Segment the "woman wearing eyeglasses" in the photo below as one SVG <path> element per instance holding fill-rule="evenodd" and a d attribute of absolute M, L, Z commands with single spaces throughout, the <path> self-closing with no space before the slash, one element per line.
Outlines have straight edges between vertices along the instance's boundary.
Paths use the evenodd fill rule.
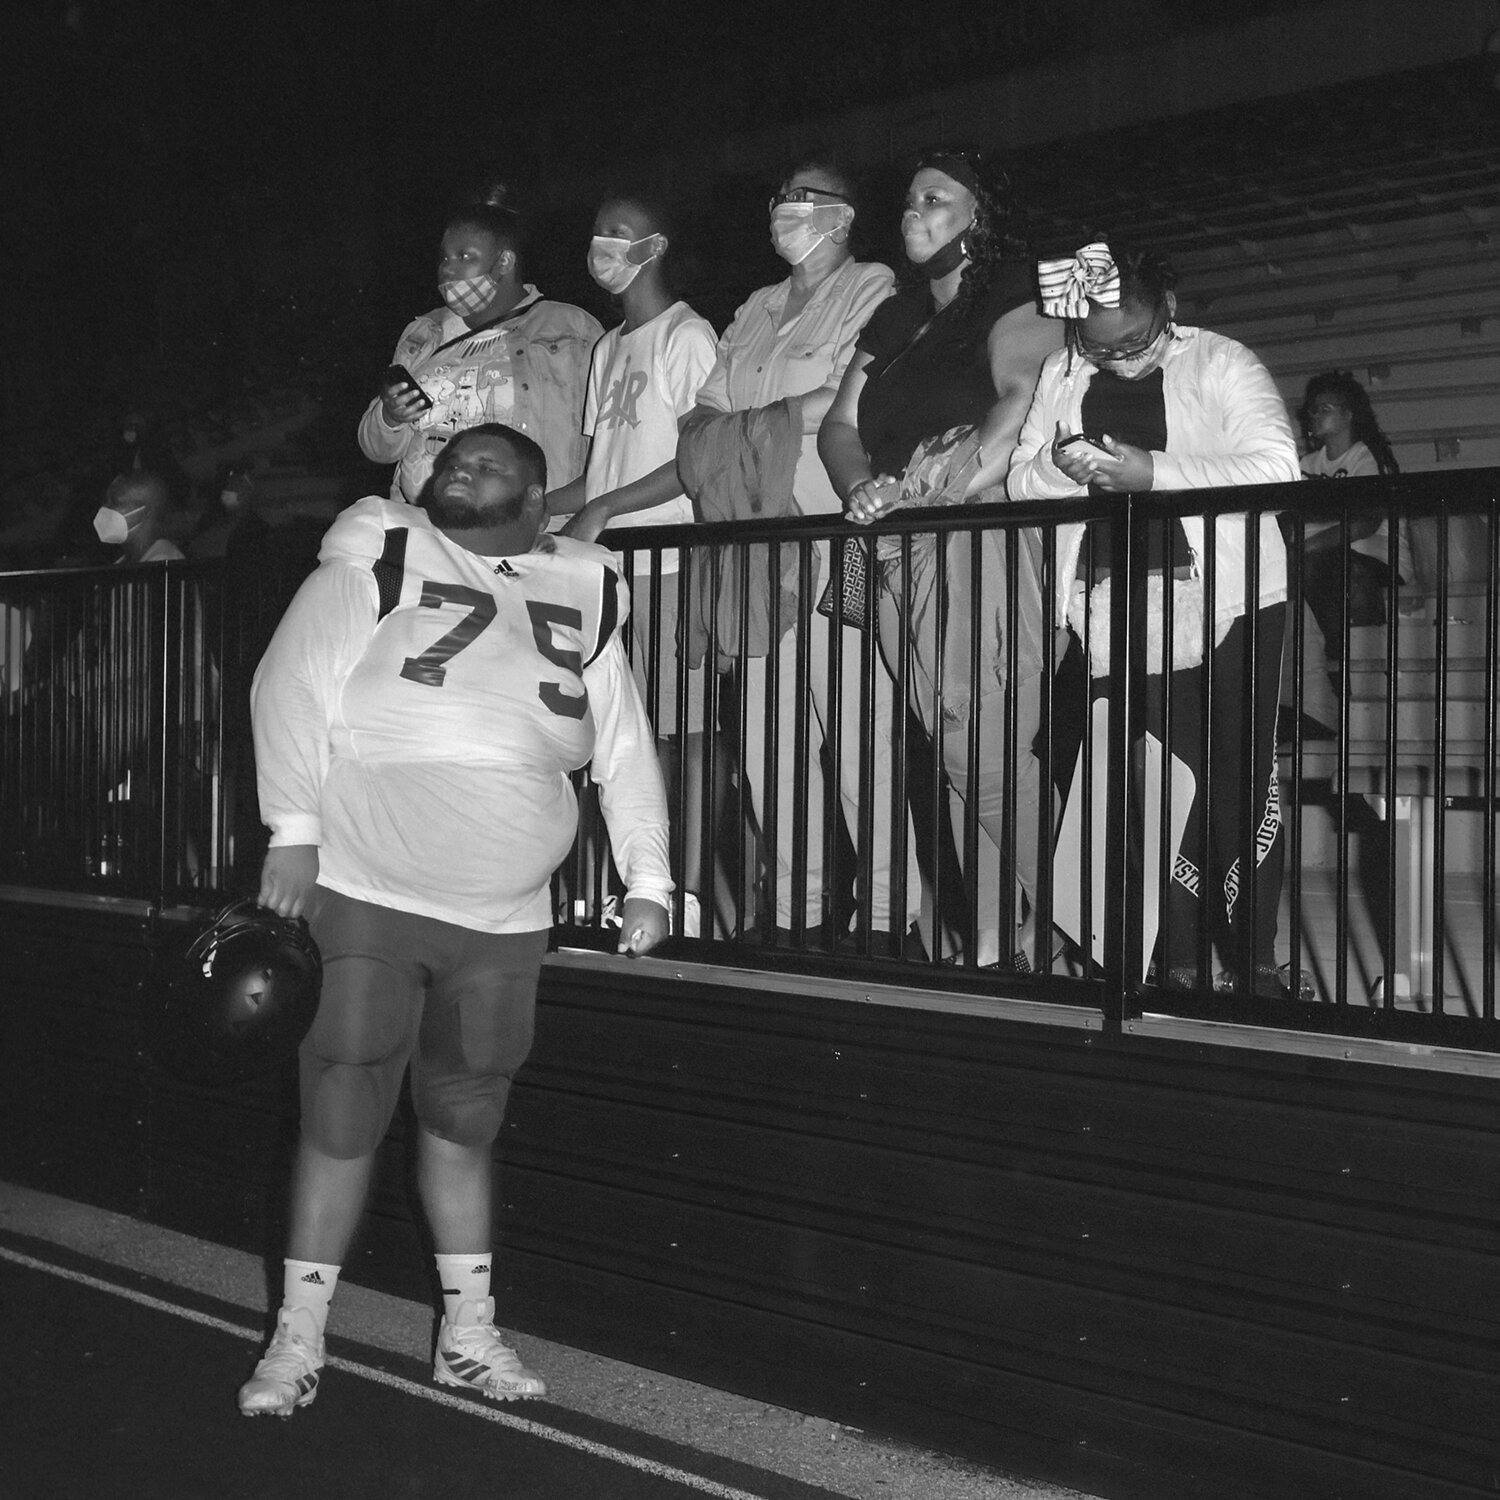
<path fill-rule="evenodd" d="M 828 158 L 803 161 L 785 175 L 768 205 L 770 242 L 789 269 L 785 279 L 750 294 L 719 341 L 716 364 L 696 397 L 700 413 L 746 413 L 783 404 L 800 440 L 792 483 L 794 510 L 803 515 L 837 515 L 843 508 L 818 457 L 816 436 L 867 319 L 891 293 L 894 277 L 886 265 L 855 261 L 848 241 L 857 211 L 851 174 Z M 899 942 L 909 922 L 890 906 L 892 683 L 877 669 L 869 720 L 861 716 L 861 632 L 838 629 L 840 702 L 833 703 L 829 686 L 833 663 L 828 622 L 814 614 L 804 637 L 789 610 L 779 619 L 784 631 L 769 653 L 746 659 L 747 721 L 744 727 L 744 767 L 765 836 L 770 775 L 775 775 L 775 847 L 762 850 L 774 882 L 776 927 L 794 928 L 794 826 L 799 780 L 806 784 L 805 897 L 799 917 L 819 943 L 825 918 L 824 813 L 820 751 L 837 723 L 839 799 L 848 828 L 858 838 L 861 741 L 873 732 L 870 784 L 873 823 L 870 890 L 858 894 L 874 931 Z M 823 541 L 814 545 L 809 601 L 820 599 L 830 579 L 829 545 Z M 774 768 L 766 765 L 766 722 L 771 711 L 780 730 Z M 800 769 L 791 747 L 804 715 L 810 753 Z M 799 698 L 799 649 L 806 649 L 806 693 Z M 775 667 L 775 691 L 768 703 L 768 682 Z"/>
<path fill-rule="evenodd" d="M 938 145 L 920 154 L 900 222 L 911 282 L 870 319 L 819 439 L 820 453 L 853 521 L 868 522 L 898 507 L 1002 499 L 1000 484 L 1043 359 L 1062 342 L 1059 329 L 1036 310 L 1033 270 L 1013 232 L 1014 211 L 1008 182 L 997 167 L 969 148 Z M 1001 893 L 1001 852 L 1013 845 L 1016 882 L 1034 904 L 1042 800 L 1038 766 L 1030 747 L 1039 721 L 1044 611 L 1034 566 L 1041 544 L 1034 529 L 1014 533 L 1018 597 L 1008 603 L 1006 541 L 999 531 L 953 536 L 941 548 L 933 534 L 912 536 L 905 568 L 900 543 L 890 538 L 881 549 L 880 629 L 882 650 L 893 667 L 905 654 L 911 706 L 940 749 L 949 779 L 979 825 L 978 870 L 971 872 L 973 942 L 963 944 L 965 961 L 985 968 L 1004 964 L 1027 972 L 1047 964 L 1034 950 L 1030 912 L 1018 928 L 1014 884 Z M 971 665 L 978 640 L 978 698 L 972 698 Z M 969 724 L 977 718 L 978 752 L 971 766 Z M 978 552 L 979 592 L 973 595 L 975 548 Z M 961 849 L 968 841 L 960 821 L 954 839 Z"/>
<path fill-rule="evenodd" d="M 1172 806 L 1173 825 L 1185 813 L 1185 827 L 1161 917 L 1158 973 L 1166 986 L 1185 989 L 1207 987 L 1198 969 L 1202 924 L 1226 958 L 1231 984 L 1258 994 L 1285 996 L 1274 953 L 1283 852 L 1276 773 L 1276 720 L 1287 585 L 1285 549 L 1274 515 L 1263 515 L 1247 547 L 1247 517 L 1177 518 L 1147 527 L 1147 563 L 1157 593 L 1148 599 L 1146 706 L 1148 731 L 1162 739 L 1166 682 L 1170 682 L 1170 753 L 1194 779 L 1193 800 Z M 1281 396 L 1258 357 L 1231 338 L 1176 323 L 1175 274 L 1161 257 L 1099 243 L 1040 268 L 1044 312 L 1066 320 L 1067 346 L 1046 361 L 1011 464 L 1007 488 L 1013 500 L 1119 495 L 1289 481 L 1299 478 L 1296 446 Z M 1108 667 L 1107 540 L 1080 523 L 1057 528 L 1056 619 L 1088 638 L 1096 702 L 1103 698 Z M 1207 701 L 1202 618 L 1209 553 L 1213 562 L 1212 702 Z M 1163 601 L 1170 580 L 1173 662 L 1164 675 Z M 1209 766 L 1212 776 L 1207 848 L 1202 847 L 1199 807 Z M 1256 679 L 1247 679 L 1246 635 L 1254 627 Z M 1252 712 L 1252 749 L 1245 753 L 1247 710 Z M 1249 849 L 1257 867 L 1247 874 L 1240 861 Z"/>

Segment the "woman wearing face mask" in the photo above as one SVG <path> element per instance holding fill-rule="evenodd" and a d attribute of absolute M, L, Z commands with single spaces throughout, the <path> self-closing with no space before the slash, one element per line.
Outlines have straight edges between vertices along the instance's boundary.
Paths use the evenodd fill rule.
<path fill-rule="evenodd" d="M 1187 814 L 1161 921 L 1157 968 L 1164 985 L 1190 989 L 1207 983 L 1197 966 L 1202 928 L 1222 947 L 1233 984 L 1248 991 L 1284 997 L 1274 952 L 1283 853 L 1276 776 L 1276 720 L 1287 585 L 1285 549 L 1274 516 L 1264 516 L 1256 532 L 1257 558 L 1247 557 L 1245 516 L 1225 514 L 1211 526 L 1192 515 L 1148 528 L 1148 568 L 1173 590 L 1173 665 L 1146 662 L 1147 729 L 1162 738 L 1166 679 L 1171 682 L 1170 752 L 1197 784 L 1187 808 L 1172 806 L 1173 822 Z M 1071 257 L 1041 265 L 1044 309 L 1067 322 L 1067 345 L 1045 365 L 1012 462 L 1008 484 L 1012 499 L 1044 499 L 1283 482 L 1299 478 L 1296 448 L 1283 401 L 1262 363 L 1244 345 L 1209 331 L 1176 324 L 1173 269 L 1158 256 L 1096 242 Z M 1102 537 L 1085 547 L 1085 526 L 1068 524 L 1057 528 L 1057 619 L 1082 635 L 1086 609 L 1098 701 L 1109 651 L 1097 587 L 1106 561 Z M 1212 703 L 1206 701 L 1202 624 L 1192 625 L 1192 598 L 1201 622 L 1204 572 L 1209 551 L 1213 560 Z M 1205 721 L 1214 782 L 1206 849 L 1199 838 Z M 1147 653 L 1161 647 L 1162 605 L 1148 610 Z M 1255 630 L 1257 679 L 1246 680 L 1246 631 Z M 1252 847 L 1256 868 L 1248 878 L 1239 864 L 1245 847 Z M 1254 787 L 1255 828 L 1246 827 L 1247 787 Z M 1258 598 L 1246 600 L 1252 560 L 1258 572 Z M 1246 715 L 1253 708 L 1252 751 L 1245 754 Z"/>
<path fill-rule="evenodd" d="M 697 397 L 699 414 L 750 413 L 783 404 L 800 440 L 792 483 L 792 510 L 803 515 L 837 515 L 842 505 L 818 457 L 816 436 L 867 319 L 892 290 L 894 277 L 885 265 L 855 261 L 848 242 L 856 214 L 853 179 L 842 167 L 828 159 L 809 159 L 787 172 L 769 203 L 770 242 L 789 269 L 786 278 L 749 296 L 719 342 L 715 366 Z M 765 833 L 769 776 L 775 776 L 776 840 L 763 854 L 774 879 L 775 925 L 784 932 L 804 923 L 817 943 L 834 904 L 824 869 L 825 810 L 819 756 L 838 715 L 838 792 L 848 829 L 859 830 L 860 747 L 867 722 L 873 725 L 871 887 L 858 896 L 880 944 L 902 942 L 909 914 L 890 910 L 892 683 L 877 670 L 871 718 L 860 715 L 861 632 L 838 630 L 840 702 L 830 696 L 832 661 L 827 621 L 816 615 L 803 643 L 798 629 L 786 629 L 774 646 L 776 694 L 772 704 L 785 746 L 804 717 L 811 751 L 806 766 L 784 751 L 766 765 L 767 688 L 773 655 L 750 656 L 746 664 L 747 711 L 743 765 Z M 817 543 L 813 554 L 810 603 L 821 597 L 831 577 L 828 544 Z M 805 782 L 806 849 L 795 849 L 792 833 L 799 780 Z M 805 903 L 794 913 L 794 854 L 805 874 Z M 806 649 L 806 694 L 799 702 L 799 642 Z"/>
<path fill-rule="evenodd" d="M 998 486 L 1044 357 L 1062 341 L 1057 327 L 1038 315 L 1030 265 L 1012 234 L 1013 209 L 1004 175 L 969 148 L 937 146 L 920 154 L 901 226 L 911 274 L 909 286 L 878 310 L 865 329 L 818 445 L 852 519 L 869 522 L 899 507 L 1003 498 Z M 1013 900 L 1001 896 L 999 852 L 1007 847 L 1012 768 L 1015 805 L 1014 863 L 1021 890 L 1034 898 L 1041 798 L 1037 765 L 1030 748 L 1039 716 L 1043 617 L 1035 574 L 1039 537 L 1031 531 L 1016 533 L 1018 576 L 1014 756 L 1004 738 L 1009 648 L 1002 635 L 1007 620 L 1005 539 L 996 532 L 955 538 L 941 551 L 932 536 L 912 538 L 910 577 L 902 576 L 899 546 L 887 547 L 880 599 L 881 645 L 893 667 L 909 637 L 911 705 L 928 733 L 939 739 L 934 706 L 942 718 L 941 748 L 949 778 L 962 799 L 974 805 L 980 844 L 969 961 L 985 967 L 1007 962 L 1024 971 L 1038 965 L 1028 916 L 1017 932 Z M 981 633 L 980 699 L 969 701 L 974 616 L 1001 626 Z M 967 725 L 977 716 L 980 750 L 971 774 Z M 981 598 L 971 597 L 973 547 L 981 556 Z M 961 822 L 954 832 L 960 848 L 966 843 Z"/>
<path fill-rule="evenodd" d="M 586 447 L 580 431 L 590 352 L 603 329 L 595 319 L 576 306 L 548 299 L 521 279 L 521 225 L 508 188 L 497 183 L 452 214 L 443 232 L 438 268 L 438 287 L 444 305 L 415 319 L 401 335 L 388 373 L 358 426 L 360 447 L 369 460 L 396 464 L 390 497 L 415 502 L 432 470 L 434 458 L 452 436 L 482 422 L 503 422 L 538 441 L 547 458 L 549 484 L 566 485 L 582 472 Z"/>

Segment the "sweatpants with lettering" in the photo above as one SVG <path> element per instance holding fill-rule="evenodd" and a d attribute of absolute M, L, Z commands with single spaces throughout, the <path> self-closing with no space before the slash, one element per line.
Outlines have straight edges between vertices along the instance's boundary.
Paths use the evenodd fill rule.
<path fill-rule="evenodd" d="M 1273 968 L 1284 861 L 1276 750 L 1276 728 L 1286 607 L 1279 602 L 1237 619 L 1211 654 L 1211 674 L 1204 665 L 1145 677 L 1145 725 L 1192 771 L 1196 786 L 1166 894 L 1157 947 L 1158 970 L 1197 969 L 1201 934 L 1217 946 L 1229 969 L 1249 984 L 1255 969 Z M 1253 682 L 1246 659 L 1247 619 L 1254 620 L 1256 647 Z"/>

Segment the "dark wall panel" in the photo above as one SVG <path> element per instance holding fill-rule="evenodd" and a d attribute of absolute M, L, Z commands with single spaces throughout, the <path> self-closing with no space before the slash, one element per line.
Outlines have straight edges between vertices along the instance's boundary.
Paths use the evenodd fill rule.
<path fill-rule="evenodd" d="M 535 1053 L 518 1083 L 500 1144 L 499 1228 L 509 1321 L 537 1333 L 1112 1495 L 1475 1497 L 1498 1490 L 1500 1190 L 1495 1128 L 1500 1081 L 727 988 L 710 988 L 651 963 L 610 972 L 553 966 L 546 975 Z M 140 1054 L 133 989 L 147 959 L 141 925 L 113 916 L 0 906 L 0 934 L 21 960 L 0 1004 L 0 1168 L 12 1177 L 249 1248 L 276 1251 L 296 1107 L 291 1074 L 237 1092 L 175 1086 Z M 432 1293 L 408 1191 L 404 1117 L 393 1130 L 351 1278 L 417 1298 Z"/>

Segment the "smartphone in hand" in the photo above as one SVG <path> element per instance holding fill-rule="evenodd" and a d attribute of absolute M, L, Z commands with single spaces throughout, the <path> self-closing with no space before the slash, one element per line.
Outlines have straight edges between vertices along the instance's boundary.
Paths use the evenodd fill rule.
<path fill-rule="evenodd" d="M 420 399 L 423 409 L 430 409 L 434 403 L 405 366 L 393 363 L 386 371 L 382 380 L 382 389 L 393 389 L 398 395 L 413 393 Z"/>
<path fill-rule="evenodd" d="M 1070 449 L 1075 456 L 1091 458 L 1099 462 L 1116 463 L 1120 461 L 1117 456 L 1110 453 L 1095 439 L 1084 433 L 1076 433 L 1057 441 L 1056 446 L 1057 450 Z"/>

